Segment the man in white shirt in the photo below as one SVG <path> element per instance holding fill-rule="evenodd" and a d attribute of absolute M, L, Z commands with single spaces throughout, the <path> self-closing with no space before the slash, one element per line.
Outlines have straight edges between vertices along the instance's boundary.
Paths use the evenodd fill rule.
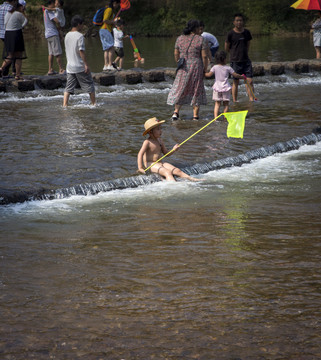
<path fill-rule="evenodd" d="M 82 17 L 76 14 L 71 20 L 72 29 L 65 37 L 65 45 L 67 61 L 67 82 L 64 94 L 63 106 L 67 108 L 70 94 L 73 94 L 76 86 L 79 82 L 81 89 L 89 94 L 92 106 L 96 104 L 94 83 L 91 74 L 85 55 L 85 43 L 84 36 L 80 32 L 83 26 L 84 21 Z"/>
<path fill-rule="evenodd" d="M 204 28 L 205 26 L 203 21 L 200 21 L 200 33 L 203 38 L 205 38 L 208 43 L 209 47 L 208 57 L 211 64 L 212 62 L 213 64 L 215 55 L 219 47 L 219 43 L 217 39 L 213 34 L 206 32 L 204 32 Z"/>
<path fill-rule="evenodd" d="M 56 23 L 59 27 L 59 21 L 56 16 L 55 7 L 55 0 L 48 0 L 47 4 L 47 8 L 44 9 L 43 13 L 44 17 L 45 33 L 45 37 L 48 42 L 48 50 L 49 54 L 48 59 L 48 63 L 49 67 L 48 71 L 48 75 L 53 75 L 57 73 L 53 69 L 53 60 L 56 56 L 56 60 L 59 67 L 59 74 L 64 74 L 65 72 L 62 65 L 62 50 L 60 40 L 60 34 L 57 28 Z"/>

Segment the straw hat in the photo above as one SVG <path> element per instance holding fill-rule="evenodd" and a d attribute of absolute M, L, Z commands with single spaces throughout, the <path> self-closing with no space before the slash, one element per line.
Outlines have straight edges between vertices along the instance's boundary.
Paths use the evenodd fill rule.
<path fill-rule="evenodd" d="M 145 129 L 143 136 L 144 136 L 151 130 L 156 127 L 165 122 L 165 120 L 159 120 L 155 117 L 154 117 L 147 120 L 144 125 Z"/>

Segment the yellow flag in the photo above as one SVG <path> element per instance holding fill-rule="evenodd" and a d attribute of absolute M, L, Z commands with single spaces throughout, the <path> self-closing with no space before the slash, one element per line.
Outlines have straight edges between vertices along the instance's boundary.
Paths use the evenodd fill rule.
<path fill-rule="evenodd" d="M 226 117 L 226 118 L 228 122 L 227 135 L 227 137 L 242 138 L 243 138 L 243 134 L 245 125 L 245 119 L 248 112 L 247 109 L 246 111 L 232 112 L 222 114 Z"/>

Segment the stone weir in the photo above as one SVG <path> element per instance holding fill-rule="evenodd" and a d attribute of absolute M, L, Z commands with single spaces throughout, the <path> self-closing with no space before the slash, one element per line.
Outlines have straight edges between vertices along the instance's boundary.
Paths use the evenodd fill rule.
<path fill-rule="evenodd" d="M 141 186 L 150 184 L 161 181 L 161 176 L 154 174 L 150 175 L 139 175 L 131 177 L 93 183 L 87 183 L 54 190 L 47 190 L 43 189 L 38 191 L 11 193 L 4 191 L 0 191 L 0 205 L 6 205 L 16 203 L 20 203 L 28 201 L 61 199 L 76 195 L 86 196 L 114 190 L 120 190 L 128 188 L 135 188 Z M 239 166 L 250 163 L 255 160 L 268 157 L 278 153 L 282 153 L 297 149 L 304 145 L 314 145 L 321 140 L 321 129 L 319 126 L 312 134 L 301 137 L 297 137 L 285 142 L 279 142 L 273 145 L 263 147 L 253 150 L 251 150 L 237 156 L 216 160 L 210 163 L 196 164 L 181 169 L 190 175 L 206 174 L 207 172 L 235 166 Z"/>
<path fill-rule="evenodd" d="M 109 86 L 117 84 L 136 84 L 144 82 L 159 82 L 171 80 L 175 77 L 175 68 L 159 68 L 147 70 L 139 68 L 127 70 L 119 72 L 115 70 L 92 74 L 95 82 L 102 86 Z M 64 87 L 66 82 L 66 75 L 50 75 L 52 76 L 25 75 L 23 80 L 16 80 L 12 78 L 4 79 L 0 79 L 0 92 L 29 91 L 40 89 L 52 90 Z M 321 60 L 314 59 L 314 60 L 299 59 L 295 61 L 281 62 L 253 62 L 253 71 L 254 77 L 269 75 L 281 75 L 289 73 L 307 73 L 313 71 L 321 71 Z"/>

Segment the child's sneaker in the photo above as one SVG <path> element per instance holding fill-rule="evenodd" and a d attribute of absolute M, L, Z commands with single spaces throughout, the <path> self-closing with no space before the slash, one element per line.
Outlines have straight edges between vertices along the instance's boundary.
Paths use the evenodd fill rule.
<path fill-rule="evenodd" d="M 118 68 L 115 62 L 113 62 L 112 65 L 114 69 L 118 70 Z"/>
<path fill-rule="evenodd" d="M 103 68 L 103 72 L 104 71 L 108 70 L 108 66 L 106 64 Z"/>

